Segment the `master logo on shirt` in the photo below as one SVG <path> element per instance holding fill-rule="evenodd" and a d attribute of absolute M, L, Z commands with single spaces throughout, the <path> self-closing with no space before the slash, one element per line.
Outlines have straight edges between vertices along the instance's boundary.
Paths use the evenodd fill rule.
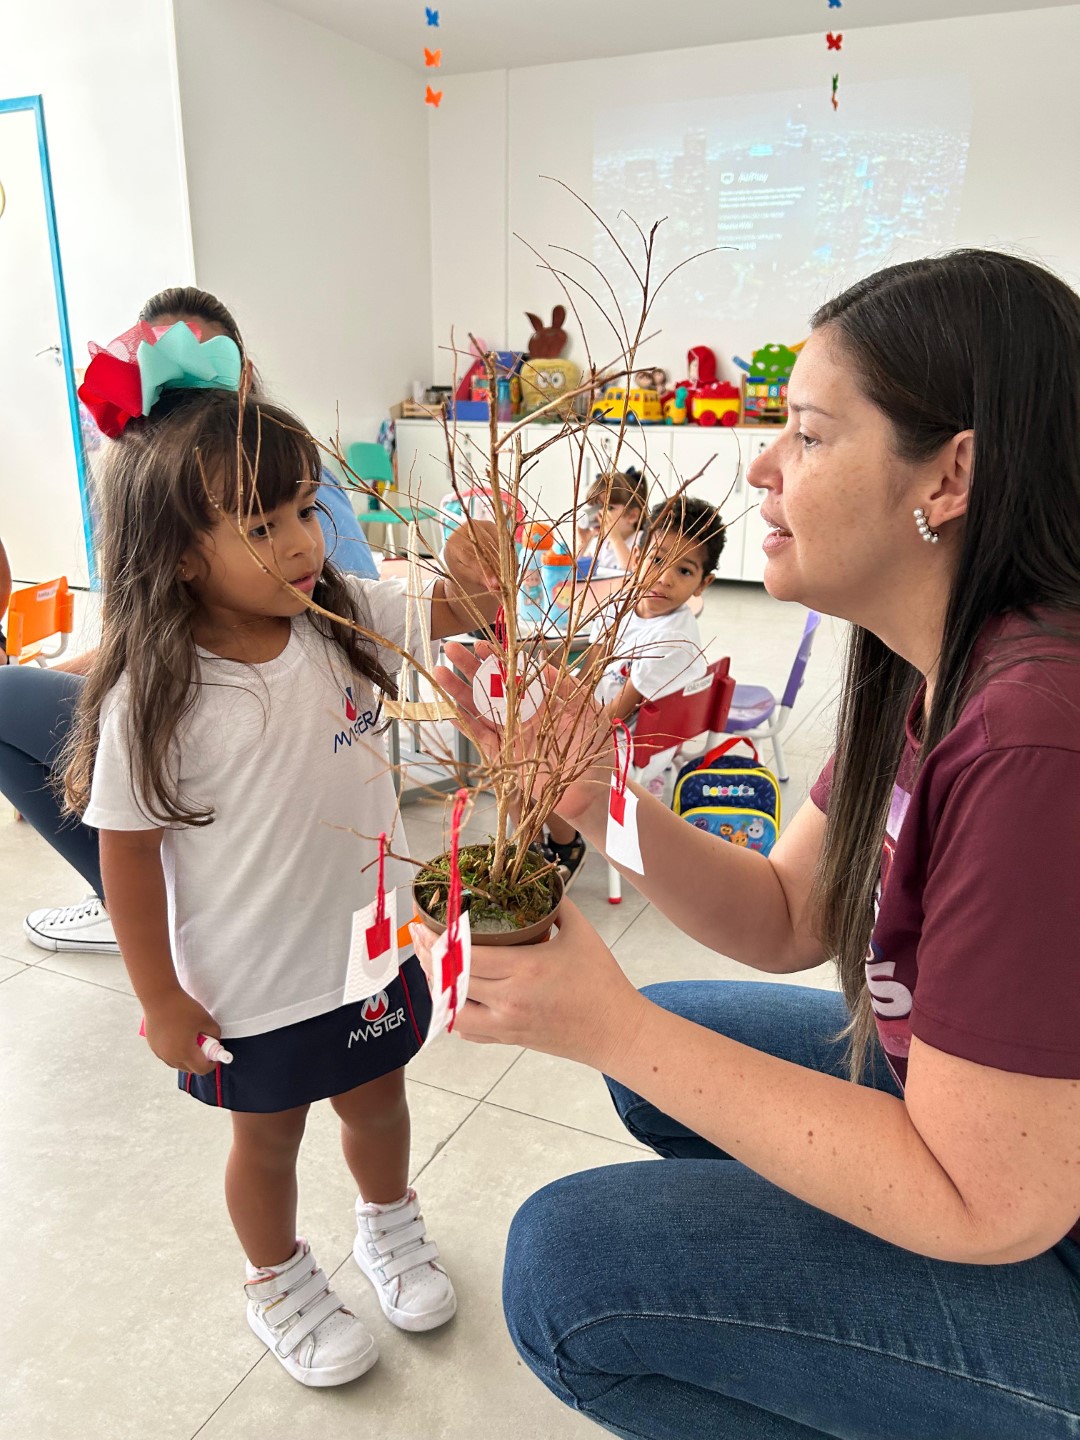
<path fill-rule="evenodd" d="M 360 711 L 354 697 L 352 686 L 347 686 L 343 693 L 342 700 L 347 727 L 337 731 L 334 736 L 333 751 L 335 755 L 341 747 L 351 747 L 354 738 L 358 738 L 375 724 L 375 712 L 371 710 Z"/>

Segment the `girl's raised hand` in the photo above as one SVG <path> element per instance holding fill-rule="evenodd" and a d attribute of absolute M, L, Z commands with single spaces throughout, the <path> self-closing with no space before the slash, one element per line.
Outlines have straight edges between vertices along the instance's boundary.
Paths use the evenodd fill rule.
<path fill-rule="evenodd" d="M 473 947 L 468 997 L 455 1019 L 453 1032 L 476 1042 L 511 1044 L 571 1059 L 600 1070 L 612 1070 L 614 1058 L 633 1042 L 643 1008 L 648 1004 L 626 977 L 606 945 L 572 902 L 565 899 L 560 908 L 557 933 L 545 944 L 515 947 Z M 413 924 L 411 931 L 421 963 L 430 976 L 430 953 L 436 937 L 425 927 Z"/>
<path fill-rule="evenodd" d="M 147 1041 L 156 1056 L 171 1068 L 202 1075 L 215 1069 L 198 1044 L 198 1034 L 220 1038 L 220 1027 L 204 1007 L 177 986 L 152 1004 L 144 1005 L 145 1032 Z"/>
<path fill-rule="evenodd" d="M 589 805 L 606 795 L 614 758 L 611 723 L 580 678 L 548 667 L 544 676 L 547 687 L 544 705 L 533 720 L 521 726 L 515 749 L 517 758 L 530 760 L 535 765 L 534 795 L 552 773 L 581 773 L 563 790 L 557 811 L 569 820 L 582 814 Z M 437 665 L 434 673 L 437 682 L 458 707 L 459 717 L 454 723 L 490 762 L 500 756 L 501 732 L 489 721 L 478 714 L 471 685 L 481 662 L 494 652 L 490 646 L 480 641 L 473 650 L 453 641 L 444 650 L 456 670 Z"/>

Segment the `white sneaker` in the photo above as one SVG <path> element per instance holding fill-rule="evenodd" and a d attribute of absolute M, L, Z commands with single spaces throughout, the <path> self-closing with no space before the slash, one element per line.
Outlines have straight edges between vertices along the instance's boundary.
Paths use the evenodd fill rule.
<path fill-rule="evenodd" d="M 31 942 L 40 948 L 52 951 L 77 951 L 116 954 L 120 953 L 111 922 L 103 905 L 96 895 L 90 895 L 80 904 L 63 907 L 35 910 L 26 916 L 23 923 L 24 933 Z"/>
<path fill-rule="evenodd" d="M 365 1373 L 379 1359 L 375 1338 L 335 1295 L 323 1271 L 318 1268 L 307 1241 L 299 1238 L 293 1256 L 278 1269 L 260 1269 L 248 1263 L 245 1288 L 248 1298 L 247 1314 L 250 1327 L 293 1377 L 309 1387 L 326 1387 L 346 1383 Z"/>
<path fill-rule="evenodd" d="M 446 1323 L 455 1314 L 457 1303 L 453 1286 L 444 1269 L 436 1263 L 439 1247 L 428 1239 L 416 1192 L 410 1188 L 401 1200 L 390 1205 L 365 1204 L 360 1197 L 355 1204 L 358 1232 L 353 1251 L 355 1260 L 374 1287 L 385 1316 L 400 1329 L 425 1332 Z"/>

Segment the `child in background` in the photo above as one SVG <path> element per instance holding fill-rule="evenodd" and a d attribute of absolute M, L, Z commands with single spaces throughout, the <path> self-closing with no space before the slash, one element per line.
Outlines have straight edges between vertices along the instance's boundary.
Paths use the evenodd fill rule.
<path fill-rule="evenodd" d="M 689 599 L 702 594 L 712 581 L 727 535 L 719 511 L 707 502 L 681 495 L 655 506 L 649 517 L 646 546 L 648 589 L 621 622 L 610 660 L 594 691 L 613 721 L 622 720 L 633 728 L 633 718 L 641 704 L 679 690 L 704 677 L 707 669 L 697 620 L 689 608 Z M 587 845 L 578 831 L 559 816 L 551 816 L 542 845 L 547 858 L 558 865 L 567 885 L 584 862 Z M 591 624 L 590 646 L 579 667 L 587 671 L 596 647 L 612 620 L 602 611 Z"/>
<path fill-rule="evenodd" d="M 646 480 L 634 467 L 624 472 L 614 471 L 599 477 L 586 495 L 585 526 L 578 529 L 577 559 L 595 557 L 596 570 L 627 571 L 630 567 L 631 556 L 637 542 L 648 500 Z"/>
<path fill-rule="evenodd" d="M 455 634 L 495 609 L 474 543 L 494 543 L 485 525 L 453 536 L 444 557 L 451 580 L 436 580 L 428 597 L 408 597 L 402 583 L 345 577 L 326 561 L 319 519 L 320 451 L 291 414 L 261 399 L 238 402 L 241 353 L 227 336 L 199 343 L 192 329 L 178 322 L 151 346 L 128 344 L 128 355 L 148 413 L 127 419 L 100 467 L 103 638 L 80 698 L 65 779 L 70 806 L 100 832 L 101 867 L 109 911 L 155 1055 L 180 1071 L 179 1088 L 205 1104 L 232 1110 L 233 1142 L 224 1180 L 230 1215 L 247 1257 L 247 1315 L 250 1326 L 292 1376 L 308 1386 L 335 1386 L 366 1372 L 378 1357 L 375 1339 L 339 1301 L 305 1241 L 296 1237 L 297 1156 L 310 1103 L 328 1097 L 341 1120 L 343 1152 L 358 1188 L 354 1255 L 390 1321 L 405 1330 L 431 1330 L 454 1315 L 456 1296 L 408 1183 L 409 1123 L 403 1067 L 418 1049 L 431 1012 L 426 983 L 414 956 L 375 1000 L 343 1005 L 352 914 L 375 898 L 377 840 L 385 831 L 397 855 L 406 849 L 378 722 L 380 693 L 394 694 L 395 651 L 307 608 L 307 598 L 401 646 L 411 605 L 412 633 Z M 198 1045 L 199 1034 L 225 1039 L 233 1063 L 211 1066 Z M 163 394 L 148 377 L 146 351 L 173 364 Z M 386 887 L 409 884 L 409 866 L 389 858 Z M 100 424 L 118 422 L 86 388 Z"/>

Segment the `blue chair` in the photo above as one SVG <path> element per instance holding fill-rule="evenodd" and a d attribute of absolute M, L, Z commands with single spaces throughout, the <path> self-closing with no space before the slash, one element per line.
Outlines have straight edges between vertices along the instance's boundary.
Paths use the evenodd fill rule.
<path fill-rule="evenodd" d="M 736 684 L 725 728 L 726 733 L 744 734 L 753 739 L 768 739 L 772 746 L 777 777 L 783 783 L 789 776 L 780 738 L 794 705 L 797 694 L 802 686 L 815 635 L 821 620 L 821 614 L 811 610 L 808 615 L 795 659 L 780 703 L 766 687 Z"/>

